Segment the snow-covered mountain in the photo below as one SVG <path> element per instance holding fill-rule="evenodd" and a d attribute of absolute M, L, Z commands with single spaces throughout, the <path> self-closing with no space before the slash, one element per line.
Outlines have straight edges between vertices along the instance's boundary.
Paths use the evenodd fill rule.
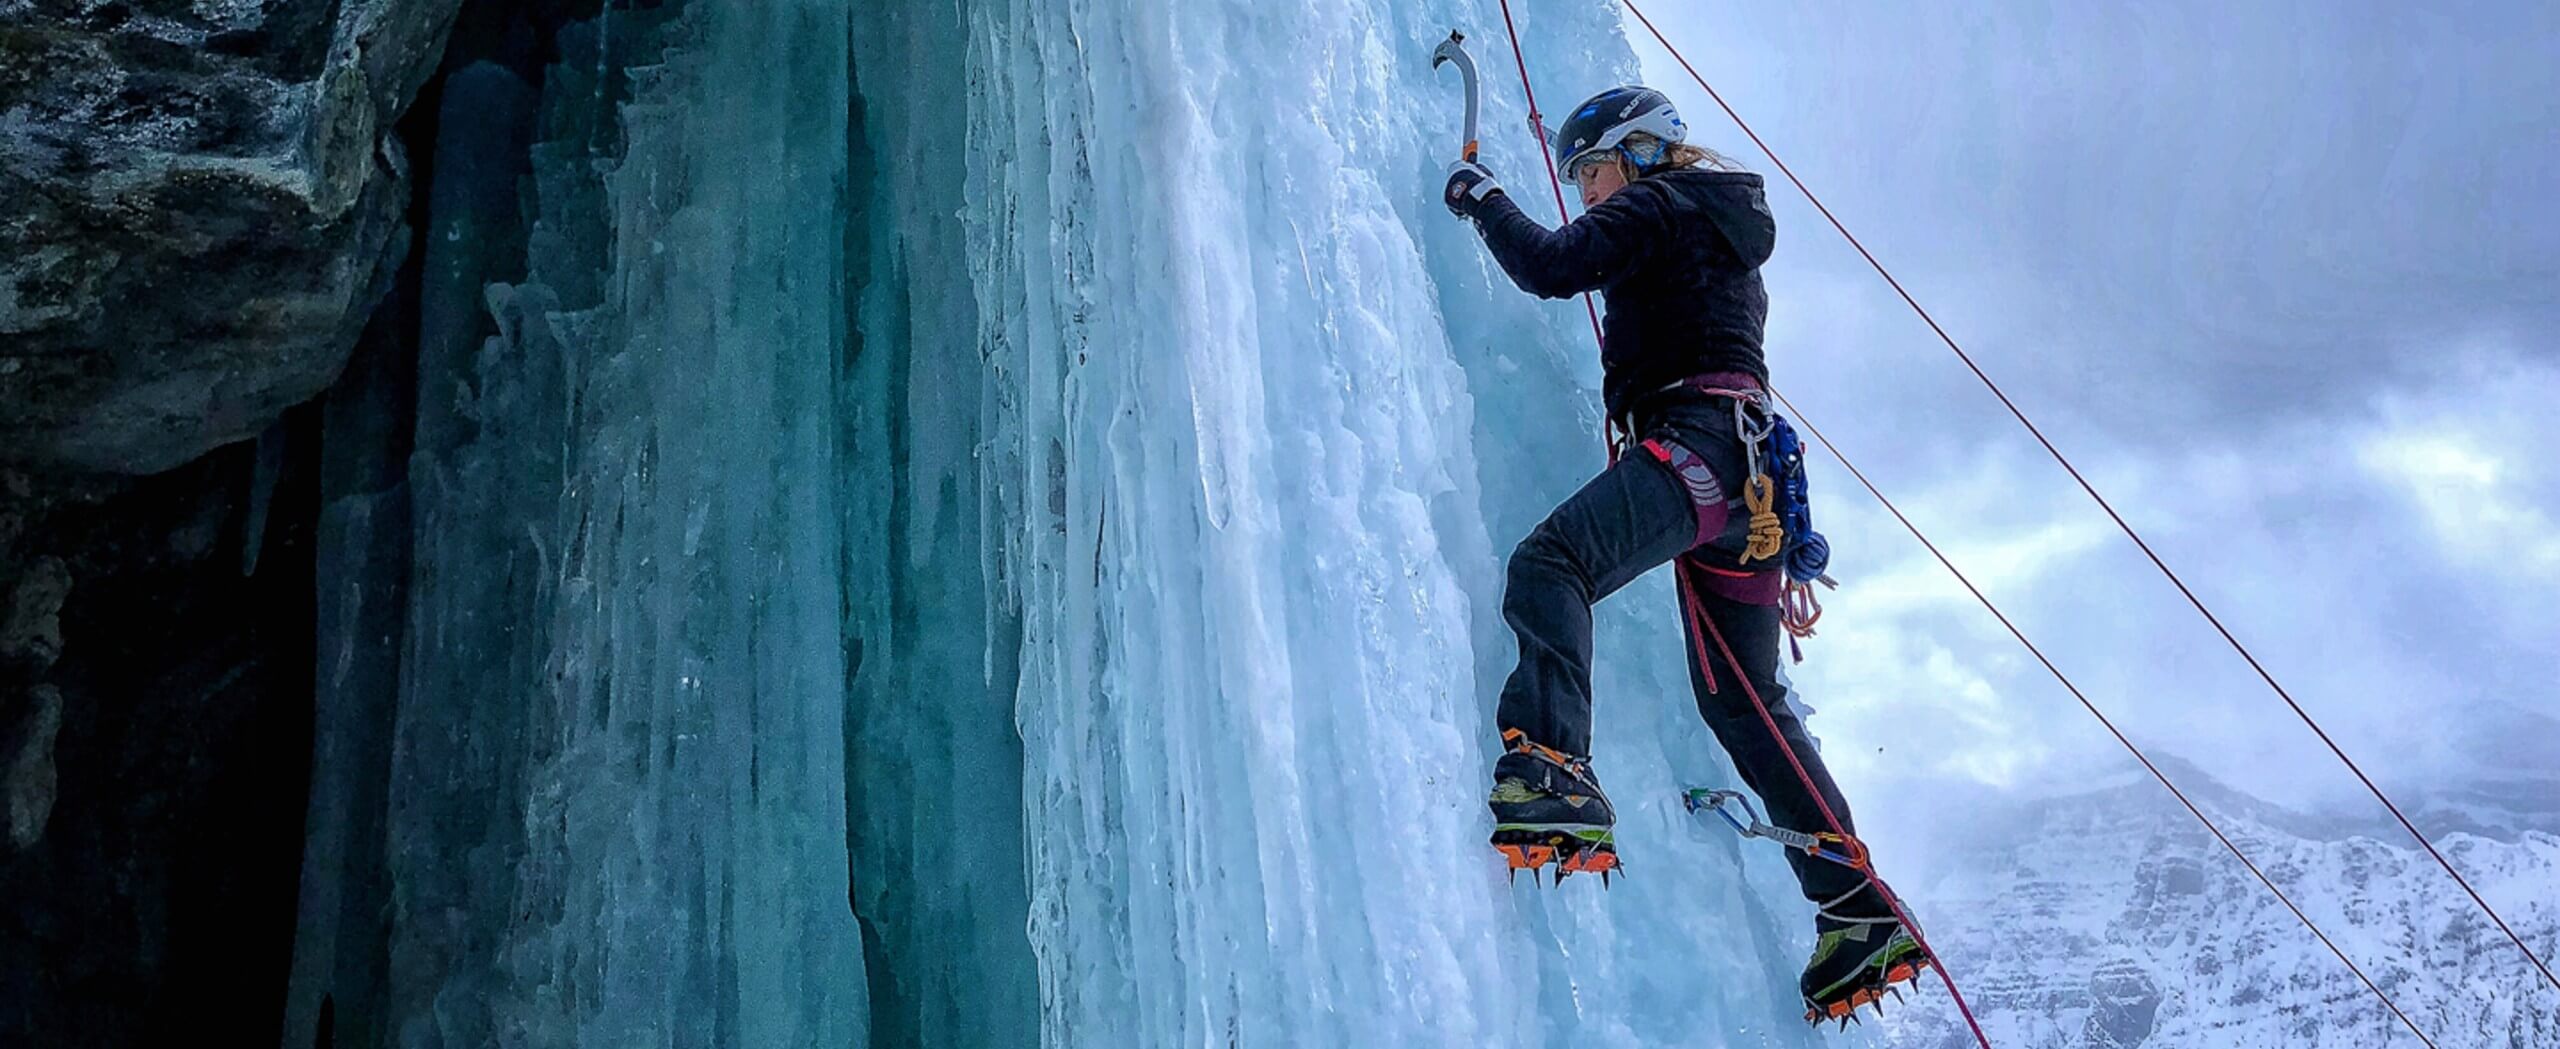
<path fill-rule="evenodd" d="M 1928 930 L 1955 970 L 1994 1044 L 2013 1049 L 2056 1047 L 2352 1047 L 2420 1044 L 2352 974 L 2148 777 L 1983 817 L 2003 845 L 1975 853 L 1980 862 L 1932 887 Z M 2280 809 L 2214 783 L 2196 770 L 2172 766 L 2169 772 L 2438 1045 L 2519 1048 L 2560 1045 L 2560 993 L 2543 986 L 2527 961 L 2396 824 Z M 2550 897 L 2560 878 L 2560 783 L 2544 780 L 2420 800 L 2416 817 L 2456 865 L 2545 958 L 2560 952 L 2560 908 Z M 1971 1045 L 1945 994 L 1933 987 L 1883 1022 L 1881 1044 L 1910 1049 Z"/>

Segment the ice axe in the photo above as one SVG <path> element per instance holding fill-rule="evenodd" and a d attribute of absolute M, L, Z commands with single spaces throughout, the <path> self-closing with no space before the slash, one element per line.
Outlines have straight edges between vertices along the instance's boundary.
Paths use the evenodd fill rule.
<path fill-rule="evenodd" d="M 1444 63 L 1454 62 L 1461 72 L 1464 90 L 1464 108 L 1462 161 L 1473 163 L 1478 157 L 1478 78 L 1475 64 L 1463 45 L 1463 33 L 1453 29 L 1447 39 L 1438 44 L 1432 54 L 1432 66 L 1435 70 Z"/>

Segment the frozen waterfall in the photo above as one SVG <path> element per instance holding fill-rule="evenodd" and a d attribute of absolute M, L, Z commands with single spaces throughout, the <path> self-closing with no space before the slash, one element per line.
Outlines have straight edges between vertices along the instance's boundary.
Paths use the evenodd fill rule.
<path fill-rule="evenodd" d="M 1502 555 L 1599 463 L 1596 354 L 1580 307 L 1520 295 L 1435 196 L 1457 137 L 1457 80 L 1426 61 L 1448 28 L 1499 29 L 1490 2 L 691 0 L 608 12 L 569 30 L 538 85 L 491 66 L 457 73 L 445 87 L 417 312 L 418 418 L 405 492 L 333 484 L 323 605 L 322 720 L 288 1045 L 488 1046 L 1810 1046 L 1792 984 L 1810 926 L 1781 858 L 1691 822 L 1676 787 L 1732 779 L 1689 699 L 1668 579 L 1646 579 L 1601 608 L 1598 762 L 1620 804 L 1626 879 L 1511 886 L 1484 839 L 1492 702 L 1513 645 L 1496 612 Z M 1613 7 L 1593 3 L 1522 11 L 1541 92 L 1562 98 L 1635 78 Z M 1485 160 L 1543 202 L 1516 85 L 1487 76 Z M 407 562 L 368 553 L 403 506 L 413 533 Z"/>

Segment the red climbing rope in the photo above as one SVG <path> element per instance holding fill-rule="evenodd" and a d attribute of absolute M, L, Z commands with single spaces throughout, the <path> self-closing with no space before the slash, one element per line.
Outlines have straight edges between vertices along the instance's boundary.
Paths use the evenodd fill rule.
<path fill-rule="evenodd" d="M 1566 206 L 1552 151 L 1548 147 L 1542 119 L 1525 66 L 1525 60 L 1507 0 L 1501 0 L 1502 13 L 1527 103 L 1529 126 L 1536 141 L 1536 152 L 1544 161 L 1560 218 L 1566 216 Z M 1593 295 L 1587 292 L 1581 296 L 1590 320 L 1596 345 L 1604 341 L 1599 315 Z"/>
<path fill-rule="evenodd" d="M 2560 979 L 2405 814 L 2276 679 L 2185 582 L 1968 354 L 1735 111 L 1631 0 L 1622 0 L 1628 9 L 1835 229 L 1843 236 L 2088 495 L 2291 710 L 2350 771 L 2525 956 L 2550 986 L 2560 990 Z"/>
<path fill-rule="evenodd" d="M 1866 852 L 1840 821 L 1781 732 L 1728 645 L 1697 604 L 1693 588 L 1686 572 L 1679 573 L 1685 612 L 1693 616 L 1716 641 L 1745 694 L 1823 814 L 1833 833 L 1855 848 L 1854 854 L 1864 859 Z M 1981 1049 L 1993 1049 L 1947 966 L 1928 943 L 1898 897 L 1870 865 L 1861 865 L 1860 872 L 1875 886 L 1936 972 Z M 1537 110 L 1523 53 L 1507 0 L 1499 0 L 1521 82 L 1531 110 L 1530 124 L 1540 155 L 1544 158 L 1560 220 L 1569 222 L 1558 177 Z M 1592 311 L 1595 343 L 1604 341 L 1589 294 L 1584 295 L 1586 307 Z M 1698 663 L 1702 669 L 1710 666 L 1701 648 Z"/>

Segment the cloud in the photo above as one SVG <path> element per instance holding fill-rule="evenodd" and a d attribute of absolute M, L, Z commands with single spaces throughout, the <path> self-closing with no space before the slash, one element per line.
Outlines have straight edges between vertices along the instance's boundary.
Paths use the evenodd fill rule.
<path fill-rule="evenodd" d="M 2394 432 L 2369 440 L 2360 451 L 2366 468 L 2403 488 L 2439 543 L 2473 569 L 2551 578 L 2560 573 L 2560 530 L 2543 510 L 2524 501 L 2513 479 L 2514 465 L 2507 450 L 2490 447 L 2468 434 L 2432 429 L 2416 432 Z"/>
<path fill-rule="evenodd" d="M 2548 461 L 2557 428 L 2547 416 L 2560 401 L 2560 368 L 2512 359 L 2503 368 L 2483 369 L 2462 390 L 2394 394 L 2384 400 L 2384 425 L 2357 445 L 2358 464 L 2391 487 L 2426 525 L 2434 542 L 2471 576 L 2503 583 L 2560 584 L 2560 524 L 2552 514 L 2560 473 Z"/>
<path fill-rule="evenodd" d="M 2347 419 L 2299 421 L 2247 443 L 2209 442 L 2174 453 L 2133 447 L 2082 465 L 2169 562 L 2352 755 L 2402 789 L 2447 786 L 2498 773 L 2468 757 L 2481 727 L 2554 707 L 2547 667 L 2560 660 L 2560 637 L 2550 630 L 2548 562 L 2560 501 L 2528 450 L 2560 446 L 2560 424 L 2538 418 L 2560 372 L 2474 349 L 2483 366 L 2449 370 L 2440 386 L 2399 391 Z M 2273 694 L 2040 451 L 2004 441 L 1979 446 L 1968 463 L 1879 478 L 1909 514 L 2136 742 L 2213 767 L 2244 789 L 2296 804 L 2350 797 L 2361 791 Z M 1949 575 L 1839 471 L 1816 462 L 1817 499 L 1844 578 L 1798 678 L 1820 715 L 1816 730 L 1851 755 L 1844 779 L 1884 792 L 1952 778 L 2028 790 L 2130 759 Z M 2457 503 L 2411 487 L 2460 487 Z"/>
<path fill-rule="evenodd" d="M 2378 5 L 2346 17 L 2327 7 L 2246 9 L 2191 2 L 2128 8 L 2081 5 L 1957 20 L 1904 5 L 1675 11 L 1658 20 L 1720 91 L 2033 415 L 2059 430 L 2086 424 L 2107 438 L 2165 445 L 2354 410 L 2383 385 L 2426 381 L 2441 362 L 2415 350 L 2493 322 L 2516 326 L 2523 355 L 2560 360 L 2560 204 L 2560 140 L 2548 134 L 2560 73 L 2535 44 L 2560 32 L 2560 8 L 2539 4 L 2469 5 L 2458 16 Z M 1799 387 L 1894 383 L 1862 408 L 1892 413 L 1910 429 L 2008 425 L 1961 389 L 1972 380 L 1807 203 L 1771 171 L 1781 242 L 1773 267 L 1773 358 Z M 1642 30 L 1632 31 L 1647 75 L 1692 114 L 1696 137 L 1770 167 Z"/>

